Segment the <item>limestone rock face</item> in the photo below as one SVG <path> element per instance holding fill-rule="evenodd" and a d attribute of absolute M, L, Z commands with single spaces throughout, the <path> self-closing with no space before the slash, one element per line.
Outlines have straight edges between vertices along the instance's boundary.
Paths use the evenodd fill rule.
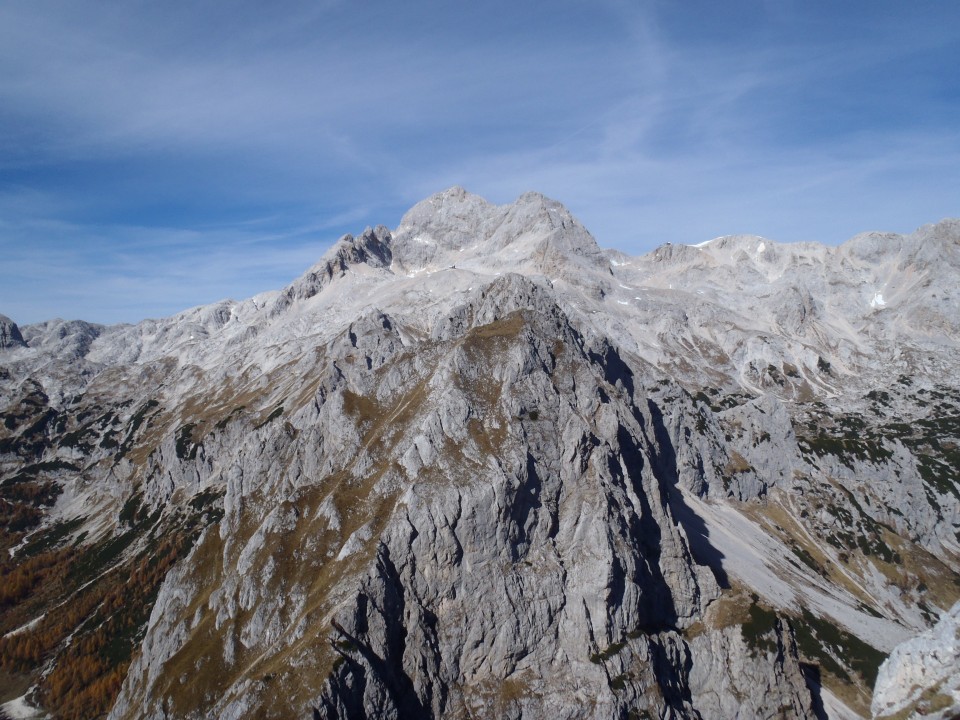
<path fill-rule="evenodd" d="M 16 323 L 6 316 L 0 314 L 0 349 L 11 347 L 23 347 L 26 345 L 19 328 Z"/>
<path fill-rule="evenodd" d="M 732 717 L 775 718 L 786 716 L 815 717 L 815 702 L 798 659 L 799 655 L 793 632 L 782 620 L 770 629 L 762 647 L 750 647 L 737 627 L 700 635 L 690 643 L 690 652 L 693 662 L 690 674 L 690 686 L 694 705 L 702 717 L 719 719 Z"/>
<path fill-rule="evenodd" d="M 754 236 L 723 237 L 696 247 L 667 245 L 642 258 L 604 250 L 562 205 L 533 192 L 501 207 L 454 187 L 417 204 L 393 231 L 381 226 L 341 238 L 320 261 L 285 289 L 184 311 L 175 317 L 110 327 L 57 320 L 23 327 L 0 321 L 5 344 L 0 372 L 0 545 L 10 559 L 0 615 L 0 659 L 36 685 L 21 701 L 55 714 L 131 718 L 282 717 L 589 718 L 867 717 L 877 668 L 899 643 L 929 628 L 960 597 L 960 386 L 959 225 L 949 220 L 908 236 L 864 235 L 842 246 L 782 245 Z M 881 710 L 914 701 L 911 678 L 927 679 L 941 654 L 897 650 L 876 683 Z M 94 667 L 99 700 L 68 690 L 77 672 Z"/>
<path fill-rule="evenodd" d="M 874 718 L 900 717 L 953 718 L 960 714 L 960 603 L 956 603 L 949 612 L 944 614 L 934 627 L 898 645 L 880 667 L 871 708 Z"/>

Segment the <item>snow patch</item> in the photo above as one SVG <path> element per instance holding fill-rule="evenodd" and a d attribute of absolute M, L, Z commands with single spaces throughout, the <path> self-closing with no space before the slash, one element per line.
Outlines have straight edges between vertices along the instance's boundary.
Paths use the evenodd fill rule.
<path fill-rule="evenodd" d="M 17 635 L 32 629 L 46 616 L 46 612 L 21 626 L 10 631 L 2 637 L 9 637 Z"/>
<path fill-rule="evenodd" d="M 722 239 L 722 237 L 717 237 L 712 239 L 695 244 L 690 246 L 696 248 L 701 248 L 705 247 L 711 243 L 716 241 Z"/>
<path fill-rule="evenodd" d="M 765 243 L 761 241 L 757 247 L 757 253 L 763 253 L 765 249 Z"/>
<path fill-rule="evenodd" d="M 26 720 L 44 717 L 44 714 L 38 709 L 30 705 L 26 700 L 25 694 L 0 706 L 0 712 L 13 720 Z"/>
<path fill-rule="evenodd" d="M 880 308 L 885 307 L 887 303 L 886 303 L 881 292 L 877 291 L 874 295 L 870 302 L 870 306 L 873 308 Z"/>

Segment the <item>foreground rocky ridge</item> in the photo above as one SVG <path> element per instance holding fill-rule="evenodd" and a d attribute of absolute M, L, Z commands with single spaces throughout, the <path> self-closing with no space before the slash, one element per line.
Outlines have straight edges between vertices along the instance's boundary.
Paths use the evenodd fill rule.
<path fill-rule="evenodd" d="M 22 328 L 3 320 L 0 459 L 8 577 L 20 589 L 3 597 L 0 654 L 12 688 L 67 718 L 106 712 L 59 679 L 81 665 L 104 683 L 114 717 L 413 717 L 782 717 L 867 715 L 877 667 L 895 645 L 929 626 L 960 597 L 959 389 L 956 384 L 960 224 L 950 220 L 907 237 L 866 234 L 836 249 L 742 237 L 717 239 L 698 248 L 667 245 L 640 259 L 601 249 L 563 206 L 534 193 L 499 208 L 455 187 L 412 208 L 395 232 L 381 227 L 341 239 L 317 266 L 282 291 L 190 310 L 171 319 L 110 327 L 56 321 Z M 138 587 L 150 622 L 111 603 Z M 85 611 L 63 617 L 64 601 Z"/>
<path fill-rule="evenodd" d="M 884 718 L 918 715 L 938 719 L 956 718 L 960 711 L 960 674 L 956 671 L 960 663 L 960 602 L 940 618 L 935 627 L 897 646 L 880 668 L 872 705 L 873 716 Z"/>

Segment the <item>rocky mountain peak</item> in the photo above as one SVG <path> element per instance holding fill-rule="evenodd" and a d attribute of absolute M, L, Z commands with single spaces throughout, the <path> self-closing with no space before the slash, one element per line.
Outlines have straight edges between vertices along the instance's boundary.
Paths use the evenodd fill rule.
<path fill-rule="evenodd" d="M 484 231 L 496 207 L 481 197 L 468 192 L 461 187 L 456 186 L 435 194 L 416 204 L 403 216 L 395 234 L 395 244 L 402 250 L 406 244 L 417 245 L 440 244 L 442 248 L 458 250 L 472 243 L 478 234 Z"/>
<path fill-rule="evenodd" d="M 19 328 L 15 322 L 5 315 L 0 314 L 0 349 L 12 347 L 22 347 L 26 345 Z"/>
<path fill-rule="evenodd" d="M 934 224 L 928 224 L 907 235 L 883 232 L 869 232 L 859 234 L 840 246 L 839 252 L 862 262 L 875 264 L 895 260 L 901 264 L 918 264 L 922 265 L 939 264 L 960 265 L 960 221 L 953 219 L 946 219 Z"/>
<path fill-rule="evenodd" d="M 457 186 L 420 202 L 405 214 L 393 236 L 392 249 L 398 268 L 406 271 L 449 266 L 466 262 L 494 269 L 526 262 L 535 263 L 550 255 L 554 264 L 560 255 L 591 258 L 599 265 L 603 264 L 602 254 L 595 240 L 562 204 L 535 192 L 524 193 L 513 203 L 497 206 Z"/>

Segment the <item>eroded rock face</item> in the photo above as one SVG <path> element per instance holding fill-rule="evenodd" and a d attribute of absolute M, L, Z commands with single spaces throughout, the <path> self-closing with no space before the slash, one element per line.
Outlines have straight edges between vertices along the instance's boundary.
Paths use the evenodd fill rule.
<path fill-rule="evenodd" d="M 933 628 L 897 646 L 880 668 L 871 707 L 873 718 L 912 718 L 919 717 L 944 719 L 956 717 L 960 712 L 960 603 L 956 603 L 950 611 L 944 614 Z"/>
<path fill-rule="evenodd" d="M 868 713 L 867 693 L 884 654 L 928 625 L 958 598 L 960 507 L 954 460 L 960 441 L 955 291 L 937 279 L 959 267 L 956 223 L 940 223 L 908 237 L 866 236 L 836 250 L 813 244 L 784 246 L 750 236 L 717 239 L 700 247 L 666 246 L 641 259 L 603 250 L 562 206 L 533 192 L 499 208 L 456 187 L 416 205 L 393 232 L 381 226 L 340 240 L 318 264 L 282 291 L 187 310 L 174 318 L 113 327 L 55 321 L 24 327 L 25 344 L 6 348 L 0 374 L 0 491 L 11 521 L 3 546 L 17 562 L 53 548 L 60 575 L 40 569 L 35 586 L 0 616 L 0 634 L 55 639 L 31 672 L 39 687 L 30 700 L 67 715 L 80 701 L 53 692 L 72 662 L 101 662 L 109 628 L 112 663 L 101 666 L 114 718 L 257 717 L 769 718 Z M 63 607 L 93 608 L 71 625 L 61 622 Z M 141 602 L 139 615 L 117 598 Z"/>
<path fill-rule="evenodd" d="M 402 346 L 393 321 L 379 314 L 352 326 L 332 345 L 343 373 L 290 421 L 292 427 L 238 455 L 228 481 L 220 553 L 197 587 L 185 577 L 169 583 L 178 590 L 159 598 L 140 663 L 135 663 L 113 717 L 148 716 L 172 688 L 168 661 L 192 649 L 191 627 L 203 627 L 203 612 L 216 613 L 214 645 L 197 663 L 221 662 L 238 680 L 221 688 L 202 713 L 226 713 L 233 703 L 251 703 L 242 659 L 284 652 L 320 632 L 332 649 L 329 681 L 293 679 L 294 667 L 282 667 L 277 683 L 299 682 L 306 705 L 329 717 L 471 716 L 493 707 L 522 717 L 607 717 L 645 708 L 652 714 L 694 712 L 686 673 L 691 651 L 682 634 L 720 593 L 712 572 L 693 562 L 684 532 L 670 512 L 668 482 L 677 473 L 657 439 L 657 423 L 623 359 L 611 348 L 591 349 L 542 289 L 516 276 L 496 281 L 474 305 L 452 315 L 472 322 L 450 325 L 413 349 Z M 271 540 L 278 535 L 303 538 L 305 545 L 286 549 L 320 572 L 351 572 L 356 579 L 333 588 L 311 588 Z M 245 542 L 251 494 L 276 507 Z M 255 489 L 248 484 L 266 462 L 283 463 L 288 472 Z M 327 555 L 313 555 L 308 537 L 338 536 Z M 190 617 L 192 587 L 212 594 L 198 617 Z M 496 297 L 496 318 L 484 313 L 490 296 Z M 723 646 L 715 654 L 733 657 L 740 648 Z M 316 663 L 300 655 L 282 664 Z M 316 496 L 317 508 L 299 501 L 305 495 Z M 307 605 L 320 603 L 324 613 L 305 612 Z"/>
<path fill-rule="evenodd" d="M 693 704 L 702 718 L 728 718 L 732 717 L 775 718 L 786 716 L 816 717 L 815 707 L 820 709 L 819 700 L 813 696 L 799 661 L 799 655 L 792 629 L 783 621 L 778 621 L 758 646 L 751 647 L 745 640 L 739 626 L 695 637 L 690 644 L 690 655 L 693 660 L 689 680 Z"/>
<path fill-rule="evenodd" d="M 11 347 L 23 347 L 26 345 L 19 328 L 16 323 L 6 316 L 0 314 L 0 349 Z"/>
<path fill-rule="evenodd" d="M 636 405 L 622 377 L 611 385 L 612 367 L 590 361 L 582 342 L 556 312 L 546 317 L 516 310 L 492 324 L 472 326 L 440 367 L 452 385 L 410 444 L 415 451 L 394 518 L 376 548 L 376 573 L 365 581 L 360 603 L 339 614 L 335 622 L 344 661 L 317 704 L 336 716 L 348 716 L 348 709 L 361 701 L 403 717 L 414 697 L 434 715 L 468 716 L 501 701 L 505 712 L 531 717 L 607 716 L 631 709 L 648 689 L 677 681 L 673 676 L 658 677 L 644 660 L 673 644 L 683 647 L 679 634 L 719 592 L 710 571 L 696 565 L 659 488 L 658 458 L 650 414 Z M 479 403 L 467 397 L 485 375 L 499 394 Z M 501 351 L 489 354 L 493 368 L 477 357 L 488 353 L 483 336 L 505 343 Z M 571 687 L 595 686 L 600 690 L 578 700 Z M 513 688 L 515 702 L 501 697 L 505 682 Z M 674 696 L 675 710 L 691 710 L 689 704 Z M 416 481 L 426 469 L 438 482 Z M 482 444 L 499 448 L 484 454 Z M 589 659 L 608 654 L 600 663 Z"/>

